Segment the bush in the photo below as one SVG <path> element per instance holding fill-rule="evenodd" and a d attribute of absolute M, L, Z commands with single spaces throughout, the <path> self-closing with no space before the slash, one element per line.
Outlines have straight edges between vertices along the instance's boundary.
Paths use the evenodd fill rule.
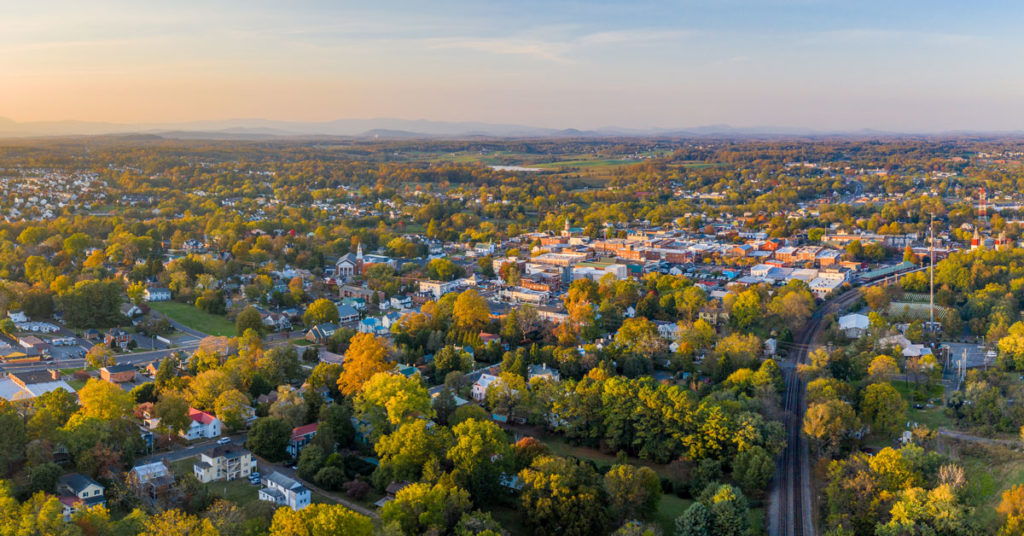
<path fill-rule="evenodd" d="M 346 495 L 356 500 L 362 500 L 368 494 L 372 487 L 367 483 L 361 480 L 351 480 L 353 481 L 346 482 L 343 487 Z"/>
<path fill-rule="evenodd" d="M 321 469 L 316 475 L 315 480 L 317 484 L 329 490 L 338 490 L 345 484 L 345 474 L 343 470 L 332 466 L 328 466 Z"/>

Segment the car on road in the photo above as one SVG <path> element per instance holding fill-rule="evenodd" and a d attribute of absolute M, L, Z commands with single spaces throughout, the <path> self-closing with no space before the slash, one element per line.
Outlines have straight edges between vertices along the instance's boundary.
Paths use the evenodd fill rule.
<path fill-rule="evenodd" d="M 224 437 L 220 439 L 217 442 L 218 445 L 222 445 L 227 444 L 231 442 L 231 438 L 229 437 Z"/>

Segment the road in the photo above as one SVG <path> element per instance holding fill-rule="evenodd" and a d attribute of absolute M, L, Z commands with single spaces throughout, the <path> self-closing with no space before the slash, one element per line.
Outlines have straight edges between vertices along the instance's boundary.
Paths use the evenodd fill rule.
<path fill-rule="evenodd" d="M 841 311 L 855 302 L 859 298 L 860 290 L 855 288 L 827 302 L 815 312 L 794 339 L 790 366 L 785 367 L 784 420 L 787 436 L 787 445 L 782 457 L 777 463 L 776 472 L 769 491 L 768 530 L 770 536 L 800 536 L 816 534 L 815 525 L 815 508 L 811 497 L 812 485 L 808 444 L 802 432 L 803 412 L 803 383 L 797 372 L 797 365 L 806 361 L 809 351 L 815 346 L 823 328 L 823 320 L 826 315 Z"/>

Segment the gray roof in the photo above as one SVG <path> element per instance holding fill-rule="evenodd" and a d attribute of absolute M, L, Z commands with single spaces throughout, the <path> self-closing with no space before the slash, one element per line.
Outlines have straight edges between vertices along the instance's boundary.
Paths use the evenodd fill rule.
<path fill-rule="evenodd" d="M 59 486 L 66 486 L 71 489 L 77 494 L 89 487 L 91 485 L 95 485 L 103 488 L 100 484 L 93 479 L 79 473 L 69 473 L 61 476 L 59 480 Z"/>
<path fill-rule="evenodd" d="M 265 477 L 266 480 L 274 483 L 284 489 L 299 491 L 305 489 L 303 485 L 291 478 L 276 471 Z"/>

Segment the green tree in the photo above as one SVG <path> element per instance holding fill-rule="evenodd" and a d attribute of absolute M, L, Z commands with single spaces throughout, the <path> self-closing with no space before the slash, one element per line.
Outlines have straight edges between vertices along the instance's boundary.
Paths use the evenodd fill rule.
<path fill-rule="evenodd" d="M 436 426 L 430 427 L 424 419 L 418 419 L 401 425 L 393 432 L 380 437 L 373 447 L 380 459 L 380 468 L 390 480 L 418 480 L 426 464 L 432 460 L 441 460 L 452 442 L 451 434 L 447 428 Z"/>
<path fill-rule="evenodd" d="M 549 456 L 539 456 L 528 468 L 521 471 L 519 475 L 524 484 L 520 497 L 526 523 L 533 534 L 581 536 L 602 533 L 609 524 L 604 491 L 597 474 L 590 468 L 575 461 Z"/>
<path fill-rule="evenodd" d="M 501 474 L 508 469 L 512 451 L 507 436 L 494 422 L 471 419 L 460 423 L 452 428 L 454 436 L 454 444 L 447 452 L 448 460 L 454 465 L 456 481 L 471 492 L 478 502 L 486 502 L 495 498 L 500 490 L 499 481 Z"/>
<path fill-rule="evenodd" d="M 871 425 L 873 432 L 893 435 L 902 427 L 906 417 L 907 404 L 900 393 L 890 384 L 886 382 L 868 385 L 864 392 L 860 407 L 863 420 Z"/>
<path fill-rule="evenodd" d="M 738 453 L 732 462 L 733 472 L 733 477 L 747 495 L 756 497 L 764 494 L 775 470 L 774 458 L 764 448 L 755 445 Z"/>
<path fill-rule="evenodd" d="M 650 518 L 657 511 L 662 492 L 658 475 L 648 467 L 641 467 L 625 464 L 621 464 L 612 467 L 605 476 L 604 484 L 612 514 L 619 523 L 629 520 Z"/>
<path fill-rule="evenodd" d="M 289 424 L 280 419 L 269 417 L 256 420 L 248 434 L 247 446 L 252 452 L 271 461 L 280 461 L 287 458 L 286 449 L 290 441 L 292 428 Z"/>
<path fill-rule="evenodd" d="M 447 534 L 470 508 L 472 504 L 469 492 L 457 487 L 449 487 L 442 484 L 412 483 L 396 493 L 395 499 L 385 504 L 381 510 L 381 519 L 386 527 L 395 526 L 402 534 L 410 536 L 431 533 L 438 534 Z"/>
<path fill-rule="evenodd" d="M 262 333 L 266 328 L 263 322 L 262 317 L 257 309 L 252 306 L 247 306 L 237 315 L 235 324 L 237 333 L 244 333 L 248 330 L 253 330 L 258 333 Z"/>
<path fill-rule="evenodd" d="M 176 434 L 187 430 L 192 423 L 189 413 L 189 405 L 185 398 L 173 393 L 164 393 L 155 405 L 153 409 L 154 413 L 160 420 L 160 426 L 164 428 L 170 433 Z"/>
<path fill-rule="evenodd" d="M 245 427 L 250 400 L 246 395 L 236 389 L 230 389 L 221 393 L 217 398 L 214 404 L 214 410 L 217 416 L 229 430 L 240 430 Z"/>

